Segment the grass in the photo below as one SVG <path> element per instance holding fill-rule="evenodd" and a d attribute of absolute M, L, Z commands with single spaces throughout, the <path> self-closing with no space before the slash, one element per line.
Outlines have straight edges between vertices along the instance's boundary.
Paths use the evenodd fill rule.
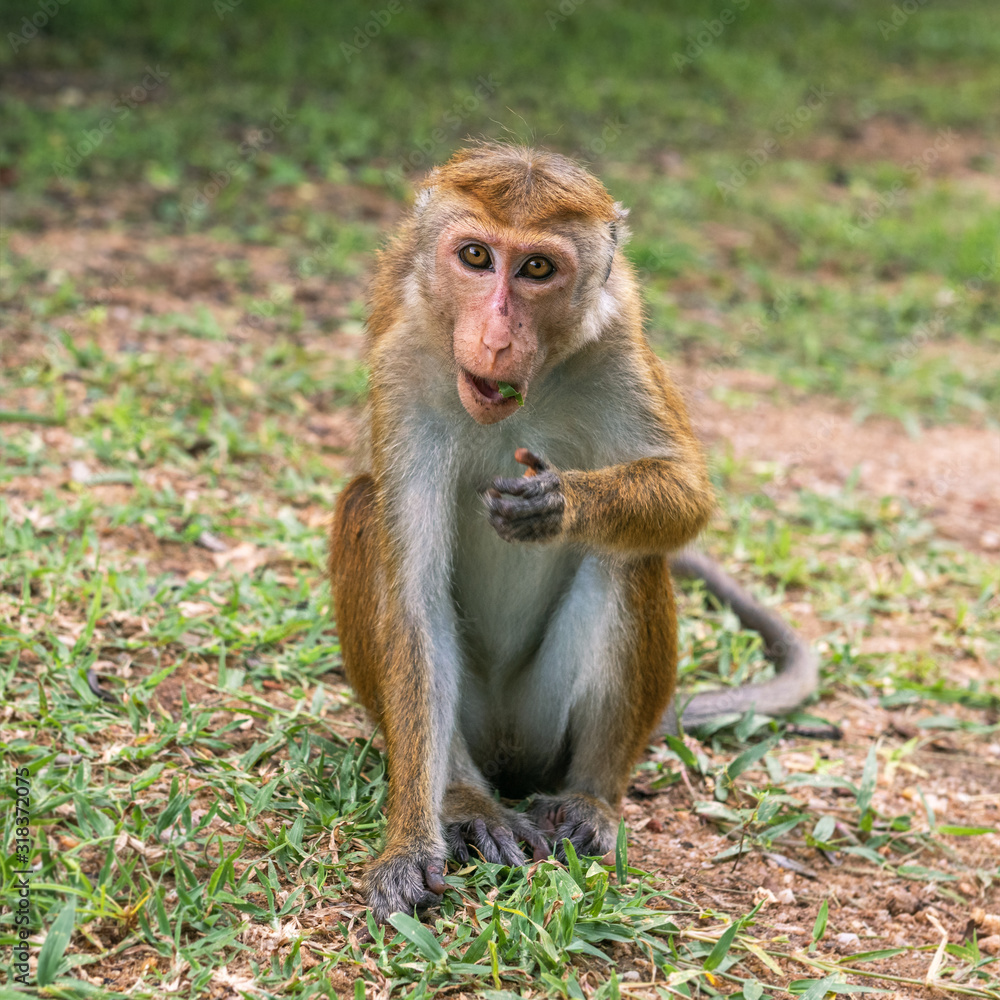
<path fill-rule="evenodd" d="M 481 863 L 454 873 L 442 912 L 426 927 L 401 919 L 361 944 L 352 878 L 378 844 L 386 788 L 384 760 L 369 742 L 344 737 L 345 688 L 328 673 L 338 662 L 322 575 L 323 540 L 291 502 L 300 489 L 258 492 L 255 510 L 201 491 L 196 501 L 173 490 L 151 488 L 137 472 L 132 484 L 97 484 L 123 499 L 98 502 L 91 487 L 49 488 L 22 514 L 0 498 L 3 547 L 0 683 L 9 712 L 2 749 L 31 771 L 33 819 L 40 836 L 31 896 L 36 926 L 48 926 L 71 899 L 80 939 L 51 965 L 51 996 L 115 995 L 80 979 L 97 962 L 106 976 L 140 942 L 149 962 L 136 996 L 152 996 L 184 970 L 183 996 L 200 996 L 232 965 L 257 994 L 315 996 L 329 975 L 425 997 L 452 988 L 578 996 L 614 996 L 628 986 L 607 963 L 648 954 L 664 989 L 698 981 L 706 991 L 781 980 L 779 961 L 790 949 L 754 932 L 755 912 L 701 912 L 658 875 L 590 862 L 542 863 L 531 875 Z M 948 681 L 952 650 L 984 642 L 986 659 L 998 657 L 994 567 L 938 545 L 914 514 L 848 497 L 831 500 L 804 491 L 783 511 L 744 484 L 718 526 L 751 568 L 782 584 L 808 579 L 821 616 L 831 621 L 829 670 L 840 685 L 897 700 L 904 694 L 942 705 L 932 728 L 996 732 L 960 712 L 961 704 L 996 709 L 1000 696 L 993 684 L 977 694 Z M 762 755 L 774 738 L 734 758 L 730 738 L 718 732 L 711 759 L 672 739 L 639 772 L 656 787 L 671 787 L 682 772 L 715 794 L 692 804 L 697 813 L 735 838 L 718 862 L 745 851 L 787 854 L 807 844 L 927 882 L 953 882 L 945 831 L 927 827 L 916 815 L 885 815 L 871 805 L 879 761 L 874 746 L 863 774 L 790 774 Z M 965 602 L 969 612 L 929 661 L 909 666 L 885 656 L 857 656 L 838 621 L 920 614 L 926 592 L 904 578 L 889 594 L 858 586 L 860 561 L 901 550 L 927 574 L 947 574 L 930 592 L 934 609 Z M 761 668 L 758 642 L 691 596 L 685 614 L 686 685 L 717 668 L 735 683 Z M 261 562 L 248 573 L 148 573 L 113 542 L 127 528 L 190 561 L 203 532 L 251 543 Z M 221 460 L 208 449 L 185 475 L 230 484 L 253 475 L 254 454 Z M 4 477 L 18 483 L 26 468 L 45 476 L 28 428 L 6 438 Z M 975 996 L 997 995 L 988 957 L 962 953 L 948 967 Z M 815 983 L 851 964 L 807 957 Z M 734 732 L 740 740 L 760 734 L 760 720 L 743 719 Z M 763 953 L 775 967 L 749 976 L 745 960 Z M 113 699 L 105 703 L 87 681 L 94 670 Z M 333 488 L 313 486 L 325 505 Z M 267 936 L 266 959 L 253 934 Z M 148 464 L 171 470 L 169 456 Z M 826 795 L 834 812 L 815 806 Z"/>
<path fill-rule="evenodd" d="M 283 245 L 294 255 L 286 281 L 243 303 L 248 317 L 281 315 L 303 276 L 357 274 L 382 229 L 343 203 L 357 199 L 358 187 L 393 197 L 470 134 L 540 141 L 593 163 L 616 195 L 632 206 L 635 234 L 630 252 L 647 279 L 650 315 L 662 351 L 705 365 L 745 364 L 773 372 L 792 389 L 850 399 L 860 415 L 886 414 L 908 423 L 974 419 L 996 422 L 1000 205 L 982 192 L 994 174 L 1000 41 L 986 2 L 922 8 L 897 29 L 878 27 L 884 13 L 863 5 L 763 3 L 730 5 L 735 18 L 692 58 L 684 55 L 704 29 L 701 5 L 677 3 L 669 16 L 658 6 L 579 5 L 566 17 L 519 3 L 498 23 L 492 11 L 441 10 L 448 32 L 408 5 L 390 18 L 360 51 L 351 39 L 371 26 L 368 8 L 269 7 L 256 2 L 148 10 L 141 26 L 83 0 L 74 0 L 25 44 L 0 50 L 0 65 L 10 85 L 0 100 L 0 165 L 15 183 L 14 219 L 27 229 L 95 200 L 162 233 L 208 232 L 232 242 Z M 887 128 L 898 148 L 894 163 L 868 153 L 863 136 Z M 316 184 L 349 185 L 334 214 L 315 211 Z M 22 265 L 15 253 L 5 260 L 17 288 Z M 625 45 L 630 71 L 613 70 Z M 115 206 L 126 184 L 129 204 Z"/>
<path fill-rule="evenodd" d="M 861 419 L 888 415 L 915 435 L 934 422 L 996 428 L 1000 209 L 994 193 L 1000 34 L 986 1 L 924 6 L 892 31 L 890 4 L 731 2 L 732 22 L 711 34 L 725 6 L 580 4 L 381 9 L 362 49 L 372 6 L 228 2 L 114 11 L 95 0 L 60 5 L 37 36 L 0 48 L 0 183 L 5 184 L 0 395 L 0 661 L 4 759 L 30 772 L 32 852 L 30 915 L 38 992 L 50 996 L 437 996 L 820 996 L 858 987 L 917 992 L 936 952 L 835 945 L 851 905 L 817 898 L 804 944 L 773 928 L 772 904 L 746 893 L 712 903 L 664 866 L 638 864 L 647 842 L 624 834 L 613 863 L 574 858 L 518 872 L 481 863 L 450 873 L 447 899 L 427 923 L 367 924 L 354 884 L 382 834 L 386 765 L 342 680 L 324 573 L 323 522 L 346 472 L 342 423 L 366 393 L 358 346 L 366 270 L 412 179 L 469 135 L 511 135 L 587 159 L 632 211 L 630 254 L 644 282 L 653 343 L 688 372 L 745 368 L 775 376 L 780 398 L 824 397 Z M 964 921 L 968 882 L 992 900 L 1000 869 L 974 848 L 997 824 L 954 822 L 937 807 L 930 747 L 981 749 L 996 739 L 1000 688 L 967 666 L 1000 661 L 1000 585 L 995 562 L 938 537 L 922 510 L 846 487 L 830 494 L 777 482 L 771 469 L 737 463 L 720 448 L 712 458 L 722 504 L 706 543 L 771 601 L 806 597 L 823 638 L 825 691 L 898 712 L 929 705 L 904 739 L 821 745 L 753 716 L 652 750 L 635 781 L 718 839 L 712 875 L 770 857 L 771 867 L 837 856 L 863 875 L 911 885 Z M 683 596 L 682 683 L 737 683 L 768 670 L 758 640 L 694 589 Z M 935 985 L 954 995 L 1000 997 L 997 963 L 970 935 L 953 935 L 934 970 Z M 898 652 L 869 652 L 864 638 L 922 635 Z M 916 787 L 902 810 L 888 789 L 905 772 Z M 5 888 L 15 884 L 16 853 L 0 854 Z M 0 917 L 0 944 L 15 943 L 11 909 Z M 16 841 L 16 812 L 4 809 L 4 844 Z M 888 157 L 869 138 L 880 128 L 899 151 Z M 78 233 L 93 242 L 82 265 L 71 250 Z M 11 33 L 40 7 L 4 15 Z M 792 727 L 816 726 L 811 707 Z"/>

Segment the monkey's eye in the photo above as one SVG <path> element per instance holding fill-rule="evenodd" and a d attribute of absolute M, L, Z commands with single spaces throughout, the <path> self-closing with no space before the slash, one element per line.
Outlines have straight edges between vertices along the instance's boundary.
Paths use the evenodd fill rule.
<path fill-rule="evenodd" d="M 470 244 L 459 250 L 459 257 L 465 264 L 475 269 L 487 269 L 493 264 L 489 253 L 486 248 L 478 244 Z"/>
<path fill-rule="evenodd" d="M 527 260 L 519 271 L 519 275 L 535 279 L 543 279 L 554 273 L 555 268 L 551 261 L 544 257 L 536 256 Z"/>

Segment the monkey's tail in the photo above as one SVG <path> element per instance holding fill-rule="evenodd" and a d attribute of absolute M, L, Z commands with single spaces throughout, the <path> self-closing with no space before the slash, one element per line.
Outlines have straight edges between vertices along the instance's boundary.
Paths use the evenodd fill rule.
<path fill-rule="evenodd" d="M 695 549 L 685 549 L 671 556 L 671 568 L 676 578 L 701 579 L 710 593 L 734 610 L 744 627 L 757 631 L 763 638 L 765 653 L 775 666 L 778 674 L 767 682 L 711 690 L 694 695 L 685 704 L 682 700 L 680 722 L 685 729 L 696 727 L 722 715 L 744 713 L 751 709 L 763 715 L 777 716 L 794 711 L 817 689 L 819 679 L 818 660 L 812 647 L 776 615 L 761 605 L 711 558 Z M 677 733 L 677 699 L 664 714 L 663 728 L 666 732 Z"/>

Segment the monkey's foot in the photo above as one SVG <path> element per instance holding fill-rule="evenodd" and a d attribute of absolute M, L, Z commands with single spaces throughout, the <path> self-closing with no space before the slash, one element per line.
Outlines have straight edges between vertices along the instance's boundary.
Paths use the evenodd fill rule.
<path fill-rule="evenodd" d="M 544 836 L 526 816 L 498 804 L 491 798 L 473 789 L 454 789 L 449 789 L 444 808 L 445 839 L 451 853 L 462 864 L 470 859 L 470 847 L 488 862 L 516 866 L 524 864 L 528 859 L 519 844 L 526 843 L 531 849 L 532 859 L 539 860 L 549 855 L 549 846 Z"/>
<path fill-rule="evenodd" d="M 541 830 L 555 840 L 554 854 L 560 860 L 565 860 L 564 839 L 569 839 L 578 855 L 602 856 L 615 846 L 619 816 L 606 801 L 584 793 L 573 793 L 561 796 L 541 796 L 537 798 L 528 813 Z"/>
<path fill-rule="evenodd" d="M 390 914 L 401 911 L 411 914 L 439 903 L 446 888 L 444 879 L 445 861 L 443 852 L 411 850 L 386 849 L 379 857 L 368 863 L 362 877 L 363 892 L 376 920 L 381 924 L 386 922 Z"/>

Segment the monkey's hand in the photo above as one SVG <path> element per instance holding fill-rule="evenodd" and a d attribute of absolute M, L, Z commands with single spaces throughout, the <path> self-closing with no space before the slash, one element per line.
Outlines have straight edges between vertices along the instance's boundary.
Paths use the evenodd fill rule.
<path fill-rule="evenodd" d="M 488 519 L 500 537 L 506 541 L 543 541 L 552 539 L 562 532 L 566 501 L 559 475 L 541 459 L 525 448 L 519 448 L 515 453 L 516 460 L 529 467 L 524 477 L 516 478 L 497 477 L 483 495 L 488 512 Z"/>
<path fill-rule="evenodd" d="M 527 857 L 519 845 L 523 842 L 530 847 L 533 861 L 549 856 L 549 843 L 527 816 L 501 805 L 478 789 L 467 785 L 453 785 L 447 790 L 443 810 L 443 819 L 446 841 L 454 858 L 464 864 L 470 859 L 470 847 L 487 862 L 515 867 L 526 863 Z"/>
<path fill-rule="evenodd" d="M 604 800 L 584 793 L 572 793 L 559 796 L 541 796 L 537 798 L 528 813 L 541 829 L 555 840 L 555 856 L 560 860 L 565 861 L 564 839 L 569 839 L 579 855 L 602 856 L 615 846 L 618 821 L 617 813 Z"/>
<path fill-rule="evenodd" d="M 377 922 L 383 925 L 392 913 L 401 911 L 412 915 L 415 910 L 422 910 L 439 902 L 446 888 L 444 879 L 445 861 L 443 854 L 432 850 L 425 851 L 415 850 L 412 846 L 396 849 L 389 846 L 379 857 L 368 863 L 362 877 L 363 892 Z"/>

